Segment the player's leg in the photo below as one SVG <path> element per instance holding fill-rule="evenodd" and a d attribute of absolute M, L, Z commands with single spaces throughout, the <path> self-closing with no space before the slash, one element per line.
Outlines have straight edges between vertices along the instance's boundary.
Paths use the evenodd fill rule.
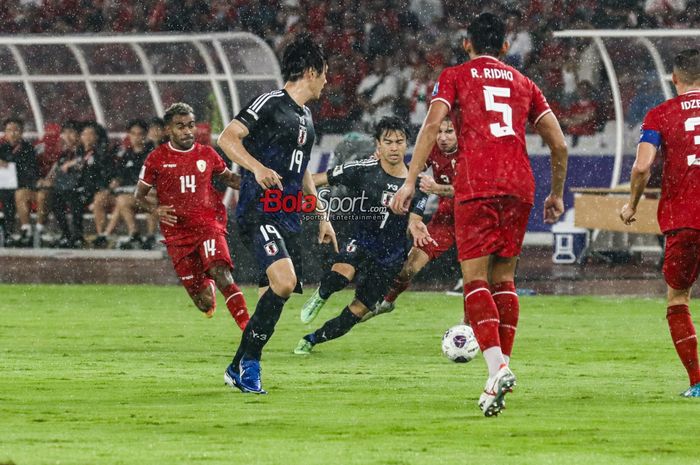
<path fill-rule="evenodd" d="M 300 312 L 300 318 L 303 323 L 307 324 L 314 320 L 325 304 L 327 300 L 332 294 L 345 288 L 354 278 L 356 270 L 356 262 L 358 258 L 357 246 L 355 240 L 351 239 L 342 244 L 340 248 L 341 252 L 336 256 L 333 267 L 322 278 L 319 287 L 303 305 Z"/>
<path fill-rule="evenodd" d="M 32 232 L 30 216 L 31 210 L 31 204 L 34 199 L 34 193 L 32 190 L 24 188 L 20 188 L 15 191 L 15 198 L 14 198 L 17 214 L 20 224 L 20 231 L 21 235 L 20 240 L 20 245 L 23 247 L 29 247 L 32 243 Z"/>
<path fill-rule="evenodd" d="M 172 261 L 174 269 L 182 284 L 198 310 L 199 310 L 208 318 L 212 317 L 216 308 L 216 303 L 215 286 L 214 281 L 207 276 L 195 245 L 189 245 L 185 246 L 168 246 L 167 251 Z"/>
<path fill-rule="evenodd" d="M 368 258 L 356 263 L 358 269 L 362 270 L 359 275 L 355 296 L 351 304 L 344 308 L 338 316 L 325 322 L 322 326 L 312 333 L 308 334 L 301 339 L 293 353 L 300 355 L 308 354 L 315 345 L 339 338 L 347 333 L 370 312 L 371 302 L 376 302 L 388 289 L 391 279 L 395 276 L 400 264 L 385 267 Z"/>
<path fill-rule="evenodd" d="M 284 238 L 274 225 L 263 225 L 258 229 L 254 229 L 250 236 L 246 239 L 252 247 L 260 265 L 265 271 L 269 286 L 259 299 L 255 311 L 242 334 L 241 342 L 235 355 L 225 374 L 225 381 L 230 387 L 238 387 L 241 391 L 262 394 L 266 393 L 261 385 L 261 376 L 260 361 L 263 348 L 270 339 L 286 302 L 293 292 L 300 291 L 295 266 L 298 260 L 297 254 L 296 237 L 289 233 Z M 287 240 L 293 255 L 287 249 Z"/>
<path fill-rule="evenodd" d="M 700 397 L 700 366 L 698 360 L 698 348 L 696 331 L 689 310 L 690 290 L 698 275 L 700 252 L 700 231 L 694 230 L 680 230 L 667 235 L 663 272 L 667 284 L 668 294 L 667 320 L 670 332 L 676 351 L 688 374 L 690 386 L 682 395 L 689 397 Z"/>
<path fill-rule="evenodd" d="M 47 218 L 48 218 L 49 208 L 49 202 L 50 190 L 46 188 L 42 188 L 37 191 L 36 199 L 37 203 L 36 234 L 40 237 L 44 231 Z"/>
<path fill-rule="evenodd" d="M 211 237 L 204 240 L 198 251 L 207 273 L 214 281 L 217 287 L 225 297 L 227 308 L 239 327 L 244 330 L 250 318 L 248 312 L 246 302 L 241 290 L 234 281 L 231 272 L 233 267 L 225 235 L 222 233 Z"/>
<path fill-rule="evenodd" d="M 103 234 L 106 223 L 107 213 L 113 202 L 113 196 L 106 188 L 95 193 L 93 200 L 95 229 L 98 235 Z"/>
<path fill-rule="evenodd" d="M 514 281 L 515 270 L 518 262 L 518 257 L 502 257 L 494 256 L 491 265 L 491 293 L 499 314 L 499 334 L 501 350 L 506 363 L 509 363 L 511 355 L 519 317 L 519 302 Z"/>

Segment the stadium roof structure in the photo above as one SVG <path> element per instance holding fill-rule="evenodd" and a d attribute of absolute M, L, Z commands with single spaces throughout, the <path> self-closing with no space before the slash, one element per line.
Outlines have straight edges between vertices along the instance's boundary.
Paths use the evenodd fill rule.
<path fill-rule="evenodd" d="M 554 32 L 554 36 L 559 38 L 590 39 L 596 48 L 605 70 L 612 95 L 613 106 L 615 115 L 615 160 L 610 188 L 615 188 L 619 183 L 623 166 L 624 147 L 637 142 L 630 139 L 638 137 L 638 124 L 642 122 L 632 117 L 630 109 L 631 105 L 624 105 L 623 95 L 650 95 L 646 103 L 656 102 L 657 104 L 674 96 L 671 81 L 673 59 L 678 52 L 685 48 L 697 47 L 697 39 L 700 34 L 700 29 L 653 29 L 627 30 L 566 30 Z M 585 62 L 578 66 L 587 66 Z M 647 110 L 654 105 L 647 105 Z"/>
<path fill-rule="evenodd" d="M 271 48 L 259 37 L 249 33 L 235 32 L 230 33 L 189 34 L 25 36 L 0 36 L 0 103 L 6 112 L 8 108 L 26 120 L 28 130 L 42 136 L 46 122 L 59 123 L 66 119 L 87 114 L 113 132 L 123 132 L 127 121 L 136 117 L 146 118 L 163 114 L 165 107 L 178 100 L 192 104 L 199 119 L 211 121 L 214 132 L 220 124 L 226 124 L 248 100 L 265 91 L 281 87 L 283 83 L 277 58 Z"/>

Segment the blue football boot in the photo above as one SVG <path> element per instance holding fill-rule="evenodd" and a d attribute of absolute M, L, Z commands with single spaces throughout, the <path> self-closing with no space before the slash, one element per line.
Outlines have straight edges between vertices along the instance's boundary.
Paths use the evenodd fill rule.
<path fill-rule="evenodd" d="M 696 398 L 700 397 L 700 383 L 696 383 L 695 385 L 691 386 L 685 391 L 681 394 L 681 396 L 691 398 Z"/>
<path fill-rule="evenodd" d="M 244 392 L 248 392 L 258 394 L 268 394 L 262 387 L 261 382 L 261 369 L 259 360 L 251 359 L 247 359 L 243 358 L 240 362 L 239 366 L 240 370 L 239 383 L 239 389 Z"/>

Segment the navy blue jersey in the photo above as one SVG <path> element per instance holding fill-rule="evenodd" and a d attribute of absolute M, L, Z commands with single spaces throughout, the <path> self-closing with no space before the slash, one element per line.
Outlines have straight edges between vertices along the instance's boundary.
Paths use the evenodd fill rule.
<path fill-rule="evenodd" d="M 246 150 L 266 167 L 274 170 L 281 176 L 284 189 L 282 195 L 297 196 L 302 190 L 302 182 L 310 157 L 315 138 L 315 132 L 310 111 L 306 106 L 300 107 L 285 90 L 278 90 L 257 96 L 235 118 L 249 129 L 249 135 L 244 138 L 243 143 Z M 237 220 L 242 229 L 250 228 L 262 223 L 273 224 L 284 231 L 297 232 L 301 231 L 301 212 L 264 212 L 261 200 L 265 192 L 256 181 L 252 172 L 243 169 L 241 180 L 240 196 L 236 212 Z"/>
<path fill-rule="evenodd" d="M 351 217 L 352 225 L 349 236 L 352 240 L 350 247 L 356 246 L 368 253 L 379 263 L 388 266 L 403 262 L 411 246 L 407 233 L 409 215 L 398 215 L 393 213 L 389 206 L 395 194 L 406 178 L 392 176 L 385 172 L 378 159 L 366 159 L 368 160 L 352 161 L 336 167 L 327 171 L 330 186 L 341 185 L 348 187 L 348 195 L 353 197 Z M 411 205 L 410 212 L 422 216 L 427 202 L 427 195 L 416 188 L 416 194 Z"/>

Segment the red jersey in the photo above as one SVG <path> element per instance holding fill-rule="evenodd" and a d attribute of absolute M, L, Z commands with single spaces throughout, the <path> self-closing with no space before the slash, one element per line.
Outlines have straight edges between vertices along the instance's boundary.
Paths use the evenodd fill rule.
<path fill-rule="evenodd" d="M 457 159 L 457 152 L 447 156 L 435 144 L 427 161 L 427 165 L 432 167 L 433 173 L 433 177 L 438 184 L 448 185 L 452 185 L 455 178 L 455 167 Z M 454 224 L 453 215 L 453 197 L 444 196 L 440 196 L 438 207 L 433 216 L 432 222 L 444 224 Z"/>
<path fill-rule="evenodd" d="M 490 56 L 480 56 L 463 64 L 443 70 L 433 91 L 433 102 L 438 100 L 448 105 L 450 110 L 458 103 L 460 124 L 458 128 L 459 152 L 455 182 L 455 197 L 458 201 L 498 196 L 515 196 L 530 204 L 534 202 L 534 179 L 526 150 L 525 127 L 528 120 L 534 125 L 547 113 L 551 111 L 543 94 L 533 82 L 515 69 Z"/>
<path fill-rule="evenodd" d="M 176 150 L 169 142 L 159 146 L 148 155 L 141 170 L 140 181 L 156 189 L 159 205 L 174 205 L 177 222 L 174 227 L 161 223 L 161 229 L 167 245 L 179 245 L 191 242 L 204 234 L 214 232 L 226 232 L 226 209 L 222 202 L 222 194 L 215 189 L 211 178 L 224 172 L 228 167 L 212 147 L 195 143 L 191 149 L 186 151 Z"/>
<path fill-rule="evenodd" d="M 659 225 L 662 232 L 683 228 L 700 229 L 700 204 L 695 197 L 700 189 L 700 90 L 694 90 L 669 100 L 655 107 L 648 112 L 642 125 L 642 136 L 640 141 L 652 143 L 659 148 L 663 157 L 662 191 L 657 214 Z"/>

